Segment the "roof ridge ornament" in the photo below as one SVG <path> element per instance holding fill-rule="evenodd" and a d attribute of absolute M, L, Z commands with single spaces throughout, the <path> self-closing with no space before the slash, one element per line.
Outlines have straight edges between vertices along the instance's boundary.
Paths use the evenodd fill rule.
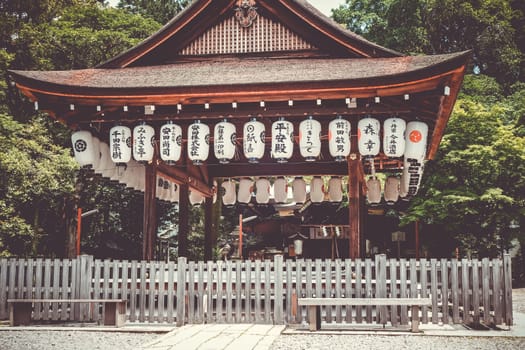
<path fill-rule="evenodd" d="M 237 0 L 237 6 L 235 9 L 235 17 L 241 27 L 246 28 L 250 27 L 258 16 L 257 9 L 255 6 L 256 4 L 255 0 Z"/>

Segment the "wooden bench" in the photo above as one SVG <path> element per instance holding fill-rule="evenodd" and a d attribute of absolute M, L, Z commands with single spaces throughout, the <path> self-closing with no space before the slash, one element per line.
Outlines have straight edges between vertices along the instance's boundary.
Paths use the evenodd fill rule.
<path fill-rule="evenodd" d="M 411 306 L 411 332 L 419 332 L 419 310 L 421 306 L 432 306 L 431 298 L 298 298 L 298 305 L 308 306 L 308 313 L 309 327 L 310 331 L 320 330 L 321 326 L 321 306 Z"/>
<path fill-rule="evenodd" d="M 120 299 L 8 299 L 10 326 L 25 325 L 29 325 L 31 321 L 31 316 L 34 303 L 87 303 L 91 304 L 98 303 L 102 303 L 104 306 L 103 325 L 119 327 L 123 326 L 126 320 L 126 300 Z"/>

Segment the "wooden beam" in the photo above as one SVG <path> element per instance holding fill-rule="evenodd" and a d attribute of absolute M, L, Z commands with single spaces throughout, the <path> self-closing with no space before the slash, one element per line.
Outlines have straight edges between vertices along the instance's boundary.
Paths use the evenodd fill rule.
<path fill-rule="evenodd" d="M 156 202 L 156 162 L 154 162 L 145 166 L 145 181 L 143 223 L 143 260 L 150 261 L 154 258 L 154 249 L 157 231 Z"/>
<path fill-rule="evenodd" d="M 197 177 L 192 176 L 180 168 L 178 167 L 168 165 L 163 162 L 159 162 L 158 167 L 160 175 L 161 176 L 166 178 L 181 185 L 188 185 L 191 189 L 200 193 L 205 197 L 209 197 L 213 196 L 213 189 L 209 186 L 203 181 Z"/>
<path fill-rule="evenodd" d="M 336 162 L 325 162 L 321 161 L 311 162 L 288 162 L 281 165 L 274 161 L 270 163 L 261 163 L 255 164 L 243 163 L 239 164 L 235 163 L 231 163 L 226 165 L 208 165 L 208 169 L 211 176 L 215 178 L 229 178 L 247 176 L 277 176 L 322 175 L 337 175 L 342 176 L 347 175 L 347 166 L 345 162 L 338 163 Z"/>

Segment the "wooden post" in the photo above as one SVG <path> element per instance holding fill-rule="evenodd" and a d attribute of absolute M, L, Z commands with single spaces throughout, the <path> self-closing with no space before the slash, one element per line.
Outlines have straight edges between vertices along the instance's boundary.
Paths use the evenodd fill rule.
<path fill-rule="evenodd" d="M 78 207 L 80 208 L 77 208 L 77 226 L 76 245 L 76 256 L 78 257 L 80 254 L 80 247 L 81 235 L 81 231 L 82 223 L 81 225 L 82 217 L 82 208 Z"/>
<path fill-rule="evenodd" d="M 189 190 L 187 184 L 181 184 L 180 187 L 179 210 L 179 221 L 178 244 L 178 257 L 188 257 L 188 245 L 189 223 L 190 208 L 189 207 Z"/>
<path fill-rule="evenodd" d="M 355 154 L 351 154 L 348 160 L 348 170 L 349 178 L 348 182 L 349 220 L 350 233 L 349 252 L 349 257 L 352 259 L 358 259 L 361 255 L 361 191 L 359 163 L 360 162 L 359 157 Z"/>
<path fill-rule="evenodd" d="M 243 231 L 243 224 L 242 226 L 243 221 L 243 217 L 242 213 L 240 214 L 239 215 L 239 233 L 238 254 L 241 259 L 242 259 L 243 256 L 242 251 L 243 245 L 242 247 Z"/>
<path fill-rule="evenodd" d="M 156 162 L 155 160 L 150 164 L 145 164 L 145 179 L 144 202 L 143 237 L 143 259 L 149 261 L 154 258 L 154 249 L 157 231 L 156 204 Z"/>
<path fill-rule="evenodd" d="M 213 258 L 213 250 L 215 243 L 215 231 L 213 225 L 214 220 L 213 213 L 213 198 L 208 196 L 205 200 L 205 238 L 204 257 L 205 261 L 211 261 Z"/>
<path fill-rule="evenodd" d="M 419 221 L 415 221 L 414 223 L 415 237 L 415 258 L 418 259 L 420 258 L 420 251 L 419 232 Z"/>

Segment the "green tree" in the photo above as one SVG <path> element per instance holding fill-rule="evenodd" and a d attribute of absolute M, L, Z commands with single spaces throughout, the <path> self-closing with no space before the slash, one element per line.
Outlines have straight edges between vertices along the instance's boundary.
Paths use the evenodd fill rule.
<path fill-rule="evenodd" d="M 139 14 L 151 18 L 160 23 L 165 24 L 170 20 L 178 13 L 188 5 L 190 1 L 186 0 L 120 0 L 118 7 L 126 10 L 132 13 Z"/>

